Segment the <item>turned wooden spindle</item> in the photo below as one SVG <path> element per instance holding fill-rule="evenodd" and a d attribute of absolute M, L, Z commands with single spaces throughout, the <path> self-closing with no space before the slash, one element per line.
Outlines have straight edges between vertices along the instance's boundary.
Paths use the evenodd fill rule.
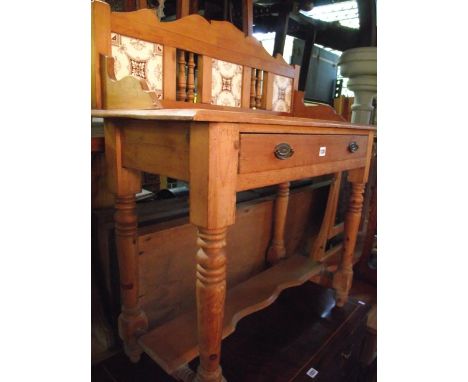
<path fill-rule="evenodd" d="M 200 363 L 195 381 L 202 382 L 219 382 L 223 380 L 220 364 L 221 339 L 223 326 L 224 304 L 226 289 L 226 256 L 225 252 L 227 228 L 208 229 L 199 227 L 197 244 L 200 248 L 197 253 L 196 291 L 198 315 L 198 335 L 200 358 Z"/>
<path fill-rule="evenodd" d="M 267 262 L 271 265 L 276 263 L 286 256 L 286 251 L 284 243 L 284 235 L 286 220 L 289 197 L 289 189 L 290 183 L 286 182 L 278 185 L 278 190 L 276 200 L 275 199 L 274 218 L 273 237 L 267 255 Z"/>
<path fill-rule="evenodd" d="M 187 94 L 188 102 L 194 102 L 195 77 L 194 70 L 195 66 L 194 53 L 190 52 L 189 51 L 188 58 L 188 69 L 187 90 Z"/>
<path fill-rule="evenodd" d="M 124 342 L 124 350 L 132 362 L 138 362 L 142 351 L 136 340 L 141 335 L 147 330 L 148 324 L 147 318 L 139 305 L 138 284 L 138 259 L 137 236 L 137 218 L 135 210 L 135 194 L 117 195 L 115 206 L 116 210 L 114 216 L 118 259 L 120 272 L 121 308 L 121 313 L 119 317 L 119 334 Z"/>
<path fill-rule="evenodd" d="M 186 64 L 185 51 L 181 50 L 178 50 L 177 53 L 178 76 L 177 83 L 177 100 L 180 101 L 186 101 L 187 96 L 186 89 L 187 83 L 185 69 Z"/>
<path fill-rule="evenodd" d="M 256 69 L 252 67 L 251 78 L 250 97 L 250 108 L 255 109 L 256 107 Z"/>
<path fill-rule="evenodd" d="M 255 95 L 256 103 L 256 108 L 261 108 L 262 102 L 262 96 L 263 90 L 262 92 L 263 80 L 263 70 L 257 69 L 256 88 L 256 97 Z"/>
<path fill-rule="evenodd" d="M 363 194 L 365 186 L 365 183 L 351 182 L 352 187 L 348 209 L 345 217 L 344 228 L 344 246 L 340 264 L 338 269 L 333 278 L 333 286 L 336 291 L 336 304 L 340 307 L 344 305 L 347 301 L 349 291 L 351 287 L 353 274 L 353 258 L 357 235 L 360 223 L 362 208 L 364 199 Z"/>

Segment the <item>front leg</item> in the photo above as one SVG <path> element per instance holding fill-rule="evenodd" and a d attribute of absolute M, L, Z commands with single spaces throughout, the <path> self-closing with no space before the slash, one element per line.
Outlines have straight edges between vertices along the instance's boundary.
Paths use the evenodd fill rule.
<path fill-rule="evenodd" d="M 333 278 L 333 286 L 336 291 L 336 302 L 337 306 L 341 307 L 347 302 L 348 294 L 352 284 L 353 272 L 353 258 L 358 231 L 360 222 L 363 203 L 364 198 L 363 195 L 365 183 L 352 182 L 352 187 L 349 205 L 344 224 L 344 246 L 341 261 L 338 269 Z"/>
<path fill-rule="evenodd" d="M 196 290 L 198 314 L 198 327 L 200 358 L 200 364 L 195 381 L 212 382 L 218 382 L 222 380 L 222 371 L 219 363 L 220 357 L 224 312 L 224 306 L 226 290 L 226 261 L 225 242 L 227 228 L 210 229 L 199 227 L 197 244 L 200 248 L 197 253 L 197 273 Z"/>
<path fill-rule="evenodd" d="M 200 382 L 221 382 L 223 378 L 220 364 L 220 359 L 226 289 L 226 251 L 225 253 L 227 227 L 235 222 L 237 166 L 238 162 L 239 140 L 238 126 L 234 124 L 216 123 L 195 123 L 191 126 L 190 139 L 190 222 L 198 227 L 198 238 L 197 243 L 200 248 L 197 253 L 196 284 L 196 289 L 198 320 L 198 335 L 200 362 L 195 381 Z"/>

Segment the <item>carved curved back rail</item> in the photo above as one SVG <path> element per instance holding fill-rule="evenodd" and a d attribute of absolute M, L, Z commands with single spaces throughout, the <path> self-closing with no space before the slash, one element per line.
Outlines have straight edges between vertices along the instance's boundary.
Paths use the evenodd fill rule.
<path fill-rule="evenodd" d="M 172 22 L 160 22 L 154 13 L 147 8 L 133 12 L 111 12 L 110 7 L 107 3 L 96 0 L 92 2 L 92 44 L 93 108 L 103 108 L 102 76 L 99 55 L 114 57 L 114 67 L 115 79 L 119 80 L 129 75 L 146 80 L 150 90 L 155 92 L 157 99 L 162 107 L 198 107 L 239 109 L 261 109 L 272 112 L 292 113 L 293 90 L 297 90 L 299 67 L 287 64 L 281 56 L 272 57 L 254 37 L 247 36 L 230 23 L 223 21 L 208 21 L 199 15 L 193 14 Z"/>

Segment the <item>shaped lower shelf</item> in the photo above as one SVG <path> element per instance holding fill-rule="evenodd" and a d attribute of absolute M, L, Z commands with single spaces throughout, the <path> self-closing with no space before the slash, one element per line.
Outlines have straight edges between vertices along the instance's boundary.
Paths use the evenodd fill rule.
<path fill-rule="evenodd" d="M 237 323 L 244 317 L 268 306 L 274 302 L 283 290 L 295 286 L 301 285 L 322 269 L 320 264 L 306 257 L 294 255 L 231 289 L 227 291 L 222 339 L 225 338 L 234 332 Z M 169 374 L 171 374 L 183 365 L 198 357 L 197 319 L 197 311 L 193 310 L 163 325 L 156 328 L 140 337 L 138 341 L 145 352 Z"/>

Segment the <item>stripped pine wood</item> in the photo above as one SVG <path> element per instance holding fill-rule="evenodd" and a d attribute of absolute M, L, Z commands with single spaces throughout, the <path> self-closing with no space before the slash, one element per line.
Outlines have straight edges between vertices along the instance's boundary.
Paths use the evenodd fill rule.
<path fill-rule="evenodd" d="M 256 93 L 255 97 L 256 103 L 255 105 L 257 109 L 262 107 L 262 103 L 263 83 L 263 70 L 257 69 L 256 74 L 257 75 L 256 80 Z"/>
<path fill-rule="evenodd" d="M 311 248 L 309 256 L 313 259 L 317 261 L 322 261 L 325 254 L 325 249 L 327 242 L 329 238 L 329 233 L 334 224 L 335 219 L 342 174 L 340 173 L 334 174 L 334 178 L 333 182 L 330 187 L 329 194 L 326 207 L 325 212 L 320 231 L 312 247 Z"/>
<path fill-rule="evenodd" d="M 163 223 L 158 224 L 154 231 L 139 234 L 140 265 L 141 269 L 140 274 L 141 285 L 140 292 L 140 298 L 150 323 L 150 327 L 158 326 L 165 322 L 178 316 L 182 312 L 195 309 L 196 302 L 193 298 L 195 291 L 196 273 L 192 270 L 196 269 L 196 260 L 193 254 L 197 252 L 197 228 L 188 222 L 188 218 L 184 218 L 183 222 L 175 222 L 175 226 L 165 228 Z M 268 247 L 271 234 L 272 200 L 267 199 L 262 202 L 256 201 L 238 205 L 236 213 L 236 224 L 228 228 L 226 252 L 231 253 L 237 253 L 235 259 L 229 257 L 226 280 L 228 286 L 232 287 L 245 281 L 250 277 L 264 270 L 264 256 Z M 311 192 L 302 192 L 298 195 L 306 194 L 300 199 L 311 203 L 316 195 Z"/>
<path fill-rule="evenodd" d="M 249 113 L 237 111 L 200 109 L 182 109 L 141 110 L 137 109 L 117 110 L 92 110 L 92 115 L 96 117 L 113 118 L 128 118 L 142 120 L 170 120 L 187 121 L 210 122 L 226 122 L 239 124 L 239 131 L 253 133 L 257 132 L 261 133 L 270 131 L 272 126 L 261 126 L 264 125 L 279 125 L 274 127 L 274 133 L 309 134 L 363 134 L 367 135 L 370 131 L 374 131 L 375 127 L 366 125 L 352 124 L 344 122 L 305 118 L 300 118 L 263 112 L 259 113 L 251 110 Z M 307 127 L 302 130 L 301 127 Z M 295 127 L 291 130 L 291 126 Z"/>
<path fill-rule="evenodd" d="M 212 69 L 212 65 L 211 63 L 212 59 L 208 56 L 199 56 L 198 63 L 198 97 L 200 102 L 207 104 L 211 104 L 211 89 Z"/>
<path fill-rule="evenodd" d="M 327 120 L 344 121 L 346 120 L 334 110 L 331 106 L 323 104 L 312 104 L 306 105 L 304 102 L 304 92 L 294 91 L 293 94 L 293 101 L 292 103 L 293 107 L 292 114 L 297 117 L 299 117 L 314 118 Z"/>
<path fill-rule="evenodd" d="M 173 22 L 159 22 L 153 12 L 146 9 L 134 12 L 111 12 L 108 4 L 96 0 L 92 2 L 93 22 L 93 108 L 92 116 L 105 117 L 105 145 L 110 185 L 116 198 L 116 233 L 121 279 L 122 309 L 120 321 L 120 332 L 128 356 L 135 362 L 143 350 L 169 372 L 174 372 L 196 356 L 200 355 L 200 365 L 193 379 L 199 382 L 220 382 L 224 379 L 221 370 L 221 339 L 231 333 L 239 319 L 270 304 L 283 289 L 302 283 L 321 271 L 322 265 L 307 257 L 292 256 L 230 290 L 226 298 L 226 230 L 236 221 L 236 191 L 281 184 L 275 211 L 276 219 L 270 261 L 275 262 L 283 257 L 284 226 L 286 221 L 288 181 L 349 170 L 348 179 L 352 184 L 350 207 L 344 223 L 345 243 L 333 281 L 339 307 L 346 302 L 352 279 L 353 255 L 362 207 L 362 193 L 368 177 L 375 128 L 347 123 L 325 106 L 304 106 L 303 94 L 294 90 L 290 113 L 271 113 L 274 74 L 293 79 L 293 89 L 297 88 L 298 68 L 287 64 L 281 56 L 271 57 L 258 41 L 225 22 L 209 22 L 197 15 L 189 15 Z M 190 184 L 190 222 L 197 227 L 196 280 L 196 309 L 146 333 L 148 324 L 139 299 L 139 265 L 134 195 L 140 186 L 140 171 L 162 174 L 169 173 L 188 180 Z M 98 110 L 113 103 L 112 96 L 102 90 L 107 77 L 102 77 L 99 55 L 110 57 L 110 31 L 141 40 L 162 44 L 169 54 L 163 61 L 163 78 L 171 70 L 177 69 L 163 83 L 163 94 L 166 99 L 146 110 L 116 91 L 114 97 L 121 97 L 125 110 Z M 212 58 L 243 66 L 241 108 L 235 111 L 226 106 L 211 106 Z M 198 55 L 197 108 L 171 109 L 194 105 L 194 54 Z M 134 87 L 135 99 L 149 95 L 141 87 Z M 180 16 L 190 11 L 187 1 L 181 1 Z M 229 90 L 230 82 L 223 78 L 223 85 Z M 247 109 L 254 103 L 258 111 Z M 327 225 L 325 240 L 331 231 Z"/>
<path fill-rule="evenodd" d="M 163 63 L 163 68 L 164 72 L 163 79 L 163 99 L 166 101 L 175 101 L 177 97 L 176 96 L 176 83 L 177 73 L 176 50 L 174 47 L 164 46 Z"/>
<path fill-rule="evenodd" d="M 191 204 L 190 219 L 199 229 L 198 272 L 197 279 L 198 319 L 196 344 L 200 346 L 201 366 L 197 373 L 197 378 L 206 381 L 222 379 L 219 363 L 220 353 L 220 342 L 224 332 L 222 321 L 225 290 L 225 239 L 226 227 L 234 222 L 235 191 L 241 187 L 252 188 L 255 183 L 251 181 L 245 182 L 244 176 L 252 174 L 259 185 L 282 183 L 290 179 L 280 180 L 282 176 L 299 178 L 351 169 L 351 178 L 355 181 L 362 180 L 366 172 L 362 170 L 367 164 L 367 157 L 355 159 L 347 159 L 282 169 L 264 170 L 250 174 L 237 174 L 239 153 L 243 148 L 239 141 L 240 135 L 239 128 L 240 124 L 204 122 L 192 121 L 197 114 L 173 111 L 171 115 L 177 120 L 178 129 L 190 128 L 189 173 L 191 188 Z M 125 127 L 130 121 L 110 118 L 114 124 L 110 126 L 119 131 L 120 149 L 127 148 L 126 140 L 144 143 L 158 141 L 150 137 L 150 131 L 156 127 L 151 120 L 134 119 L 134 136 L 126 136 Z M 346 300 L 347 292 L 350 282 L 349 264 L 343 259 L 335 284 L 340 296 L 340 303 Z M 155 159 L 153 171 L 158 172 L 166 161 Z M 132 165 L 138 171 L 143 164 L 143 160 L 133 156 L 135 161 Z M 354 251 L 354 244 L 351 240 L 344 253 L 348 255 Z M 186 147 L 188 140 L 183 140 L 174 147 Z M 127 258 L 134 252 L 129 249 L 124 249 Z M 152 350 L 148 347 L 144 347 L 144 351 L 151 355 Z M 162 363 L 166 361 L 159 358 L 153 354 L 153 358 Z M 289 127 L 290 133 L 302 127 Z M 354 235 L 353 229 L 347 228 L 348 235 Z M 334 138 L 342 139 L 343 135 L 338 134 Z M 154 150 L 150 150 L 147 155 L 154 155 Z M 131 338 L 136 338 L 137 329 Z M 249 308 L 243 312 L 249 314 Z M 127 157 L 121 153 L 120 158 Z M 145 133 L 146 126 L 150 129 Z M 213 317 L 211 312 L 217 312 Z M 169 359 L 169 362 L 179 362 Z M 132 358 L 136 355 L 129 353 Z M 162 121 L 157 126 L 162 126 Z"/>
<path fill-rule="evenodd" d="M 209 228 L 199 227 L 197 244 L 200 248 L 197 253 L 197 279 L 196 286 L 197 308 L 197 326 L 194 332 L 198 333 L 198 344 L 200 363 L 197 372 L 197 379 L 204 381 L 217 381 L 222 380 L 222 373 L 220 365 L 221 342 L 223 329 L 224 305 L 226 290 L 226 236 L 227 226 L 219 228 Z"/>
<path fill-rule="evenodd" d="M 338 136 L 324 135 L 310 135 L 304 136 L 292 134 L 241 134 L 240 139 L 241 148 L 239 162 L 239 173 L 241 174 L 296 167 L 351 159 L 366 158 L 367 136 L 363 135 L 342 135 Z M 274 155 L 276 147 L 282 144 L 287 144 L 293 151 L 290 157 L 280 160 Z M 357 143 L 360 147 L 359 151 L 351 153 L 348 148 L 352 142 Z"/>
<path fill-rule="evenodd" d="M 120 269 L 120 284 L 122 308 L 119 318 L 119 334 L 124 343 L 124 350 L 132 362 L 137 362 L 141 354 L 141 349 L 135 340 L 146 331 L 148 325 L 146 316 L 140 307 L 139 296 L 138 264 L 137 231 L 137 218 L 135 210 L 135 194 L 141 190 L 140 173 L 123 167 L 122 158 L 122 140 L 121 131 L 112 123 L 105 121 L 104 129 L 106 158 L 109 170 L 109 188 L 115 193 L 115 205 L 116 211 L 114 216 L 116 231 L 116 239 L 118 260 Z"/>
<path fill-rule="evenodd" d="M 178 68 L 177 89 L 177 101 L 186 101 L 187 96 L 187 92 L 186 90 L 187 86 L 186 73 L 185 75 L 186 67 L 185 51 L 181 50 L 177 50 L 177 64 Z"/>
<path fill-rule="evenodd" d="M 114 217 L 116 234 L 117 250 L 120 272 L 120 285 L 122 306 L 122 310 L 119 316 L 119 334 L 124 343 L 124 350 L 132 362 L 137 362 L 140 358 L 142 351 L 136 340 L 140 336 L 147 330 L 148 324 L 146 314 L 142 311 L 139 300 L 138 266 L 137 229 L 137 217 L 135 211 L 135 194 L 128 194 L 126 195 L 117 195 L 115 204 L 116 212 Z"/>
<path fill-rule="evenodd" d="M 339 172 L 341 173 L 336 174 L 336 187 L 334 190 L 333 198 L 331 206 L 329 225 L 327 236 L 328 239 L 332 238 L 344 231 L 344 224 L 342 223 L 335 225 L 336 219 L 337 210 L 339 201 L 340 194 L 341 184 L 343 180 L 343 173 Z"/>
<path fill-rule="evenodd" d="M 254 68 L 252 68 L 251 75 L 251 79 L 250 104 L 250 108 L 254 109 L 255 107 L 256 109 L 256 69 Z"/>
<path fill-rule="evenodd" d="M 251 98 L 251 94 L 252 88 L 251 90 L 252 83 L 251 78 L 252 72 L 250 67 L 244 67 L 242 75 L 242 92 L 241 107 L 246 109 L 250 108 Z"/>
<path fill-rule="evenodd" d="M 261 107 L 263 109 L 268 110 L 272 110 L 273 90 L 273 73 L 269 73 L 267 72 L 263 74 L 264 78 L 263 79 L 260 83 L 260 85 L 262 88 L 262 93 L 260 101 Z"/>
<path fill-rule="evenodd" d="M 349 207 L 345 219 L 345 234 L 342 260 L 337 271 L 334 275 L 333 282 L 333 286 L 336 290 L 337 296 L 337 306 L 342 306 L 346 303 L 349 291 L 351 287 L 353 272 L 353 258 L 355 245 L 360 222 L 363 201 L 364 199 L 363 195 L 365 183 L 352 182 L 352 187 Z"/>
<path fill-rule="evenodd" d="M 195 78 L 194 70 L 195 66 L 194 53 L 190 52 L 188 54 L 189 57 L 188 62 L 188 68 L 187 89 L 187 98 L 188 102 L 194 102 Z"/>
<path fill-rule="evenodd" d="M 289 182 L 279 184 L 277 197 L 275 202 L 275 206 L 273 236 L 271 244 L 267 254 L 267 260 L 270 264 L 274 264 L 286 257 L 286 252 L 284 240 L 284 236 L 289 197 Z"/>
<path fill-rule="evenodd" d="M 287 63 L 280 55 L 273 57 L 263 48 L 260 42 L 251 36 L 245 36 L 243 32 L 230 23 L 223 21 L 208 21 L 201 16 L 193 14 L 172 22 L 160 22 L 151 10 L 144 9 L 133 12 L 112 12 L 110 18 L 112 31 L 121 34 L 160 44 L 174 47 L 186 51 L 191 51 L 200 55 L 207 55 L 211 57 L 238 64 L 252 67 L 253 66 L 280 75 L 293 78 L 295 74 L 295 69 Z"/>
<path fill-rule="evenodd" d="M 340 224 L 332 225 L 330 228 L 330 230 L 328 235 L 328 239 L 332 238 L 344 232 L 344 223 L 338 223 Z M 336 216 L 336 213 L 332 215 L 332 216 Z"/>
<path fill-rule="evenodd" d="M 244 317 L 273 303 L 281 292 L 283 290 L 290 287 L 300 285 L 320 271 L 320 264 L 301 256 L 291 256 L 291 257 L 230 290 L 227 294 L 222 333 L 222 338 L 226 337 L 234 331 L 237 323 Z M 139 338 L 139 342 L 145 352 L 170 374 L 181 366 L 195 358 L 198 354 L 197 338 L 196 336 L 197 330 L 196 310 L 187 313 L 164 325 L 155 329 Z M 170 333 L 178 333 L 177 337 L 170 335 Z"/>
<path fill-rule="evenodd" d="M 106 3 L 98 1 L 93 1 L 91 4 L 92 9 L 91 28 L 91 33 L 92 37 L 91 42 L 91 64 L 93 69 L 91 72 L 91 83 L 92 87 L 91 98 L 91 104 L 92 108 L 103 108 L 102 97 L 102 87 L 103 79 L 100 77 L 102 72 L 100 55 L 111 56 L 111 42 L 110 38 L 111 30 L 111 11 L 109 5 Z"/>
<path fill-rule="evenodd" d="M 239 174 L 237 180 L 237 191 L 241 191 L 259 187 L 268 186 L 289 181 L 324 175 L 340 171 L 348 170 L 366 165 L 366 161 L 365 158 L 357 159 L 350 159 L 343 161 L 329 162 L 318 164 L 305 166 L 301 166 L 290 168 L 286 168 L 261 172 Z"/>
<path fill-rule="evenodd" d="M 133 122 L 120 124 L 122 131 L 122 138 L 125 143 L 126 149 L 122 156 L 122 163 L 126 168 L 135 169 L 151 173 L 160 173 L 173 178 L 188 181 L 189 179 L 189 146 L 188 139 L 189 133 L 188 126 L 184 128 L 173 122 L 168 121 L 160 123 L 158 126 L 146 126 Z M 155 167 L 155 159 L 159 163 Z"/>
<path fill-rule="evenodd" d="M 198 227 L 198 238 L 197 242 L 199 249 L 196 256 L 197 262 L 197 277 L 196 288 L 198 325 L 197 326 L 200 362 L 197 372 L 197 379 L 204 381 L 222 381 L 222 374 L 220 364 L 221 340 L 222 335 L 224 306 L 226 287 L 226 234 L 227 226 L 232 225 L 235 220 L 236 193 L 235 188 L 239 145 L 237 126 L 233 124 L 219 123 L 210 124 L 204 123 L 192 123 L 190 129 L 190 222 Z"/>

